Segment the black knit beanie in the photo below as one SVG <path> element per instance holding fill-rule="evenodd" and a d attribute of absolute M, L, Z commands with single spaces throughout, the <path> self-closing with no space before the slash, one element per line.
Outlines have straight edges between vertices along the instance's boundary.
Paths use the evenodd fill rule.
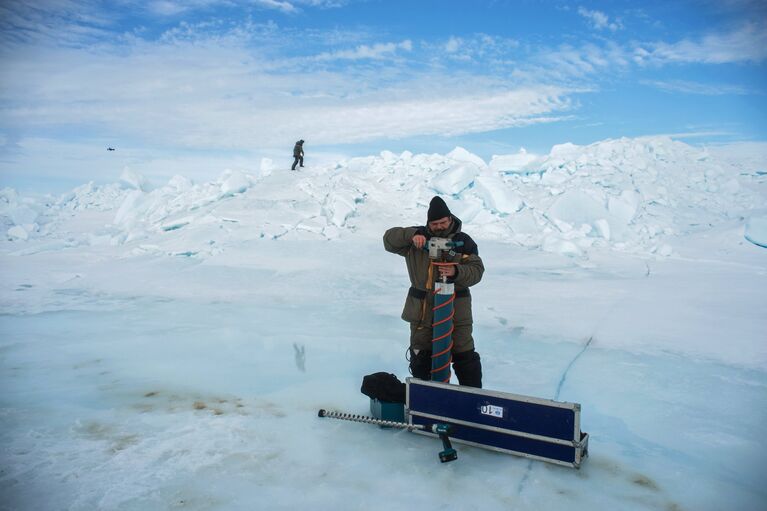
<path fill-rule="evenodd" d="M 430 222 L 451 216 L 451 212 L 445 202 L 438 196 L 434 196 L 430 203 L 427 215 L 428 222 Z"/>

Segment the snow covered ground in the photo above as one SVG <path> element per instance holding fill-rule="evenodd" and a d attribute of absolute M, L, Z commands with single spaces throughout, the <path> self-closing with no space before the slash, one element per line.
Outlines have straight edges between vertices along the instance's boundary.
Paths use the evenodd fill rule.
<path fill-rule="evenodd" d="M 560 145 L 548 155 L 517 154 L 494 157 L 489 163 L 459 148 L 447 155 L 383 154 L 292 172 L 267 160 L 251 172 L 228 171 L 214 182 L 195 184 L 180 176 L 158 187 L 126 169 L 118 184 L 86 184 L 61 197 L 22 197 L 9 188 L 0 193 L 0 386 L 0 509 L 589 509 L 763 509 L 767 498 L 767 449 L 761 436 L 767 425 L 767 181 L 767 152 L 761 146 L 744 151 L 704 150 L 663 138 L 609 140 L 588 146 Z M 439 464 L 437 441 L 408 433 L 316 417 L 319 407 L 366 414 L 369 401 L 358 391 L 363 374 L 384 370 L 406 377 L 407 325 L 398 318 L 408 285 L 403 260 L 382 250 L 381 235 L 387 226 L 422 224 L 429 198 L 441 193 L 478 244 L 487 269 L 483 281 L 473 289 L 476 343 L 483 358 L 486 388 L 582 403 L 582 428 L 591 434 L 590 457 L 579 471 L 461 446 L 457 463 Z"/>

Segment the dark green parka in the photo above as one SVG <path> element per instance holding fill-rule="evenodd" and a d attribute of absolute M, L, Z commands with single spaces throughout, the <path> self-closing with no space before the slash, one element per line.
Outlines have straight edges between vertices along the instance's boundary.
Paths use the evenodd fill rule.
<path fill-rule="evenodd" d="M 422 234 L 428 239 L 433 236 L 425 226 L 415 227 L 395 227 L 386 231 L 383 238 L 384 246 L 387 251 L 398 254 L 405 257 L 408 273 L 411 285 L 402 314 L 402 319 L 414 325 L 431 328 L 434 284 L 438 280 L 439 272 L 430 259 L 426 250 L 416 248 L 411 241 L 415 234 Z M 454 324 L 458 326 L 472 324 L 471 297 L 468 288 L 480 282 L 484 271 L 484 264 L 479 256 L 476 243 L 466 234 L 461 232 L 462 221 L 454 216 L 450 233 L 447 237 L 457 241 L 462 241 L 464 245 L 453 249 L 454 254 L 448 261 L 458 263 L 455 277 L 451 280 L 455 285 L 456 294 Z"/>

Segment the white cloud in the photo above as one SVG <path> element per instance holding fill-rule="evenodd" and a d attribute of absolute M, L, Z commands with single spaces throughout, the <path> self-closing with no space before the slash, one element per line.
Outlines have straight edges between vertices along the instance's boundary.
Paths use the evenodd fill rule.
<path fill-rule="evenodd" d="M 397 100 L 390 100 L 380 97 L 373 101 L 356 104 L 339 104 L 297 112 L 294 118 L 300 125 L 307 127 L 319 143 L 359 142 L 381 138 L 403 138 L 416 135 L 442 135 L 446 136 L 487 131 L 504 128 L 552 121 L 572 107 L 571 102 L 567 96 L 568 91 L 550 87 L 542 87 L 502 91 L 471 92 L 455 91 L 450 97 L 441 93 L 426 97 Z"/>
<path fill-rule="evenodd" d="M 460 49 L 463 44 L 462 38 L 452 37 L 445 43 L 444 47 L 446 52 L 451 53 L 455 53 Z"/>
<path fill-rule="evenodd" d="M 50 130 L 97 132 L 107 136 L 181 147 L 243 149 L 253 147 L 274 147 L 296 138 L 296 132 L 317 144 L 346 143 L 429 134 L 449 135 L 475 132 L 555 120 L 571 107 L 568 90 L 562 88 L 501 86 L 497 81 L 476 75 L 456 76 L 431 75 L 423 71 L 411 75 L 401 69 L 371 69 L 367 65 L 355 70 L 351 64 L 338 71 L 283 68 L 242 44 L 242 39 L 218 37 L 208 43 L 196 37 L 173 37 L 153 42 L 135 41 L 128 47 L 121 46 L 111 51 L 64 48 L 7 53 L 2 60 L 6 71 L 0 77 L 0 100 L 6 105 L 1 126 L 12 131 Z M 338 52 L 325 58 L 353 60 L 390 58 L 399 51 L 412 51 L 412 43 L 408 40 L 398 43 L 364 45 L 348 52 Z"/>
<path fill-rule="evenodd" d="M 707 84 L 682 80 L 664 81 L 643 80 L 641 83 L 669 92 L 676 92 L 686 94 L 707 95 L 711 96 L 720 95 L 745 95 L 751 92 L 740 86 L 716 84 Z"/>
<path fill-rule="evenodd" d="M 518 76 L 538 77 L 542 79 L 570 83 L 574 81 L 589 80 L 608 72 L 613 76 L 618 71 L 627 71 L 631 63 L 630 55 L 624 47 L 611 42 L 600 45 L 590 43 L 577 47 L 565 45 L 553 50 L 543 50 L 529 60 L 532 64 L 519 67 Z"/>
<path fill-rule="evenodd" d="M 62 46 L 81 46 L 93 43 L 111 35 L 110 28 L 114 21 L 105 13 L 97 9 L 91 9 L 90 0 L 60 0 L 42 3 L 13 1 L 0 2 L 0 43 L 7 48 L 20 43 L 33 44 L 44 44 Z"/>
<path fill-rule="evenodd" d="M 167 15 L 175 15 L 186 12 L 217 5 L 238 6 L 253 6 L 264 9 L 275 10 L 290 14 L 301 11 L 300 6 L 323 9 L 338 8 L 347 4 L 349 0 L 153 0 L 146 4 L 149 10 L 158 14 Z M 142 5 L 142 2 L 136 2 L 137 5 Z"/>
<path fill-rule="evenodd" d="M 679 132 L 671 133 L 666 133 L 651 135 L 647 137 L 667 137 L 675 139 L 689 139 L 700 138 L 723 137 L 736 135 L 736 133 L 720 130 L 704 130 L 700 131 Z"/>
<path fill-rule="evenodd" d="M 230 6 L 238 4 L 251 5 L 262 9 L 275 10 L 290 14 L 300 11 L 295 5 L 296 1 L 278 0 L 246 0 L 248 1 L 236 0 L 153 0 L 146 3 L 146 7 L 150 12 L 164 16 L 175 16 L 184 13 L 200 9 L 213 7 L 221 5 Z M 312 2 L 305 1 L 301 3 L 307 3 L 312 4 Z"/>
<path fill-rule="evenodd" d="M 155 1 L 149 2 L 148 7 L 149 10 L 154 13 L 165 16 L 169 16 L 176 15 L 187 10 L 189 8 L 186 4 L 168 0 L 159 0 Z"/>
<path fill-rule="evenodd" d="M 339 8 L 344 6 L 348 4 L 352 0 L 294 0 L 294 4 L 306 5 L 311 7 L 324 9 Z"/>
<path fill-rule="evenodd" d="M 271 9 L 275 9 L 287 13 L 293 13 L 299 11 L 291 2 L 278 0 L 252 0 L 254 4 L 266 8 Z"/>
<path fill-rule="evenodd" d="M 760 63 L 767 59 L 767 21 L 746 23 L 738 29 L 728 32 L 710 33 L 696 40 L 684 39 L 675 43 L 658 42 L 640 46 L 635 51 L 635 60 L 640 63 L 701 63 L 716 64 L 746 62 Z"/>
<path fill-rule="evenodd" d="M 611 21 L 608 15 L 601 11 L 595 10 L 589 10 L 581 6 L 578 9 L 578 14 L 590 21 L 592 26 L 597 30 L 608 29 L 613 32 L 614 32 L 622 28 L 622 23 L 618 20 Z"/>
<path fill-rule="evenodd" d="M 433 65 L 440 66 L 458 62 L 463 63 L 475 64 L 482 67 L 482 73 L 491 72 L 491 68 L 497 72 L 498 66 L 504 65 L 510 57 L 520 46 L 519 40 L 480 33 L 466 36 L 451 36 L 446 39 L 434 42 L 423 41 L 419 42 L 419 49 L 423 51 L 424 58 L 428 59 Z"/>
<path fill-rule="evenodd" d="M 341 50 L 333 52 L 325 52 L 314 57 L 314 60 L 320 61 L 343 60 L 355 60 L 368 59 L 379 60 L 394 57 L 401 50 L 408 52 L 412 50 L 413 46 L 411 40 L 405 40 L 399 43 L 380 43 L 372 45 L 360 45 L 351 50 Z"/>
<path fill-rule="evenodd" d="M 146 9 L 153 14 L 158 14 L 162 16 L 173 16 L 201 9 L 216 7 L 221 5 L 228 6 L 232 6 L 238 3 L 243 3 L 263 9 L 274 10 L 289 14 L 297 13 L 300 9 L 296 7 L 294 2 L 283 0 L 249 0 L 245 2 L 234 0 L 153 0 L 145 4 Z"/>

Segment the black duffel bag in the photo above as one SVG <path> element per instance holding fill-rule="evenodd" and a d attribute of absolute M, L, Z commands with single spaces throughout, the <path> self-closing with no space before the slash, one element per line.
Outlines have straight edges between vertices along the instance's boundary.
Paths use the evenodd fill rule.
<path fill-rule="evenodd" d="M 383 372 L 379 372 L 364 376 L 361 389 L 362 393 L 371 398 L 383 401 L 397 403 L 405 403 L 406 399 L 406 385 L 397 378 L 394 374 Z"/>

